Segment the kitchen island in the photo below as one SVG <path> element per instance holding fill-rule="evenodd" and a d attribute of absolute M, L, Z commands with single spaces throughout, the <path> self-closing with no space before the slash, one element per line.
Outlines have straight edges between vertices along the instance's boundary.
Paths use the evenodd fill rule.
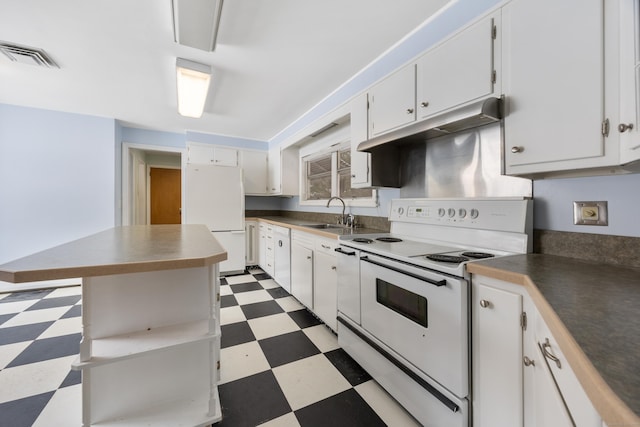
<path fill-rule="evenodd" d="M 638 357 L 640 349 L 640 269 L 634 268 L 599 264 L 560 256 L 537 254 L 528 254 L 502 257 L 470 263 L 467 270 L 474 275 L 480 275 L 523 286 L 548 326 L 591 402 L 608 426 L 640 426 L 640 372 L 638 368 Z"/>
<path fill-rule="evenodd" d="M 83 425 L 183 425 L 200 426 L 214 423 L 222 418 L 218 395 L 220 336 L 218 263 L 228 258 L 226 253 L 204 225 L 156 225 L 117 227 L 1 265 L 0 280 L 15 283 L 43 280 L 82 277 L 82 318 L 83 332 L 79 356 L 72 368 L 82 370 Z"/>

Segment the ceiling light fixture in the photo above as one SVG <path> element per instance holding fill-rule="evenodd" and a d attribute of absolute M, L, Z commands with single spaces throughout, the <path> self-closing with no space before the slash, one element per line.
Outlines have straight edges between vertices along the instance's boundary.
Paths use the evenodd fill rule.
<path fill-rule="evenodd" d="M 210 52 L 215 50 L 223 0 L 172 0 L 173 20 L 174 38 L 177 43 Z"/>
<path fill-rule="evenodd" d="M 209 89 L 211 78 L 211 67 L 207 65 L 187 60 L 178 57 L 176 63 L 178 110 L 179 114 L 186 117 L 199 118 L 202 116 Z"/>

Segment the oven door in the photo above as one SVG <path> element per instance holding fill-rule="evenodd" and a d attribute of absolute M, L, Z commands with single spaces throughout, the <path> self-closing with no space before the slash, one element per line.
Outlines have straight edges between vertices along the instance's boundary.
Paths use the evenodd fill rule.
<path fill-rule="evenodd" d="M 361 324 L 363 328 L 408 362 L 409 369 L 418 369 L 463 399 L 469 392 L 468 323 L 468 282 L 461 278 L 449 276 L 363 252 L 360 258 L 361 286 Z"/>

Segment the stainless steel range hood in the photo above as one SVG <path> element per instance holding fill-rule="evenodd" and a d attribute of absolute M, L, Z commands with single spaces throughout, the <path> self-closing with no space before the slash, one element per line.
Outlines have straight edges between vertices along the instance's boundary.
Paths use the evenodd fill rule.
<path fill-rule="evenodd" d="M 481 101 L 429 119 L 418 122 L 408 126 L 368 140 L 359 144 L 358 151 L 370 152 L 372 153 L 386 147 L 387 144 L 396 145 L 417 142 L 424 142 L 425 140 L 459 132 L 499 121 L 502 117 L 502 100 L 498 98 L 489 98 Z"/>

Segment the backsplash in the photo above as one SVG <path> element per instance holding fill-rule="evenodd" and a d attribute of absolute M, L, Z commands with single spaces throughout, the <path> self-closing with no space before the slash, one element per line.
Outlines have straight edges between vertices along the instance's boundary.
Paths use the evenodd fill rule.
<path fill-rule="evenodd" d="M 636 237 L 619 236 L 558 231 L 546 230 L 534 230 L 534 253 L 563 256 L 601 263 L 636 267 L 640 267 L 640 259 L 638 255 L 640 251 L 640 238 Z"/>
<path fill-rule="evenodd" d="M 338 216 L 334 213 L 324 213 L 297 211 L 292 211 L 282 210 L 278 211 L 274 210 L 248 210 L 244 212 L 247 218 L 254 217 L 266 217 L 279 216 L 308 221 L 311 223 L 336 223 Z M 390 224 L 387 217 L 356 215 L 356 223 L 358 227 L 376 229 L 382 232 L 389 232 L 390 228 Z"/>

